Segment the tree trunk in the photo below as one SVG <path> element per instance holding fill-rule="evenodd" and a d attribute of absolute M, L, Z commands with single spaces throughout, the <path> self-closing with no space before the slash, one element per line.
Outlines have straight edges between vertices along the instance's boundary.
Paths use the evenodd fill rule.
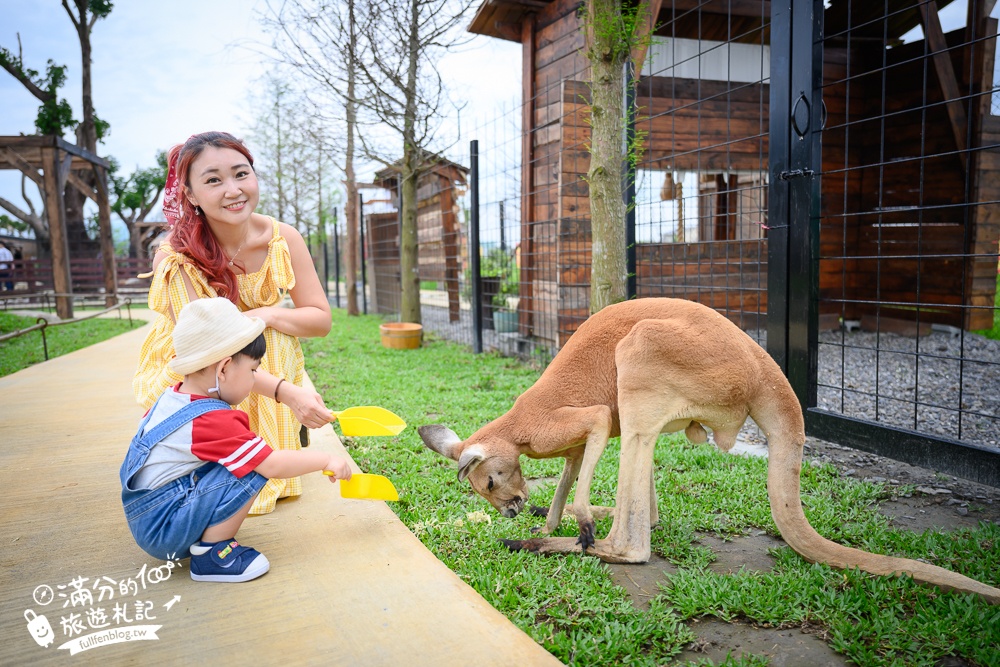
<path fill-rule="evenodd" d="M 418 169 L 421 156 L 415 141 L 415 122 L 417 110 L 418 61 L 421 47 L 419 40 L 419 5 L 417 0 L 411 0 L 410 6 L 411 12 L 408 46 L 409 57 L 405 95 L 406 107 L 403 136 L 403 165 L 400 177 L 401 227 L 400 250 L 401 280 L 401 320 L 405 322 L 421 323 L 417 231 L 417 193 Z"/>
<path fill-rule="evenodd" d="M 90 36 L 94 17 L 90 14 L 87 0 L 75 0 L 76 16 L 66 7 L 77 33 L 81 51 L 81 77 L 82 117 L 76 131 L 77 145 L 97 155 L 97 139 L 91 81 L 92 50 Z M 66 218 L 67 238 L 72 255 L 95 257 L 100 253 L 100 242 L 89 237 L 86 228 L 84 208 L 87 200 L 86 196 L 71 185 L 67 184 L 64 191 L 64 206 Z M 76 173 L 91 189 L 97 185 L 93 171 L 88 169 Z"/>
<path fill-rule="evenodd" d="M 617 0 L 586 0 L 586 27 L 587 53 L 591 68 L 591 162 L 587 177 L 590 195 L 592 238 L 592 263 L 590 312 L 594 314 L 606 306 L 627 299 L 627 274 L 625 232 L 626 208 L 623 200 L 622 171 L 625 158 L 624 93 L 624 66 L 629 54 L 626 37 L 621 33 L 621 6 Z"/>
<path fill-rule="evenodd" d="M 345 161 L 346 199 L 344 212 L 347 233 L 345 271 L 347 310 L 349 316 L 359 314 L 357 287 L 359 257 L 358 252 L 360 222 L 358 212 L 358 192 L 354 168 L 355 138 L 357 119 L 357 105 L 355 100 L 356 68 L 355 60 L 358 40 L 356 30 L 355 5 L 354 0 L 348 1 L 349 22 L 349 38 L 350 44 L 347 68 L 347 83 L 346 118 L 347 132 Z"/>
<path fill-rule="evenodd" d="M 401 293 L 400 317 L 403 322 L 421 323 L 421 312 L 420 303 L 417 231 L 417 188 L 419 156 L 416 147 L 408 142 L 404 148 L 403 165 L 400 176 L 401 226 L 400 245 Z"/>

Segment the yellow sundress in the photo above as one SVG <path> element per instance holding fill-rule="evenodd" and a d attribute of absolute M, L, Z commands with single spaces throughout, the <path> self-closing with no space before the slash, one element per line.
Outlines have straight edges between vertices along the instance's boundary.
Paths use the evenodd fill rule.
<path fill-rule="evenodd" d="M 188 293 L 179 271 L 185 271 L 199 298 L 219 296 L 201 272 L 186 255 L 175 252 L 166 242 L 159 247 L 167 254 L 153 273 L 148 300 L 149 307 L 159 314 L 142 347 L 138 367 L 133 380 L 133 389 L 138 402 L 146 409 L 152 406 L 165 389 L 184 379 L 169 369 L 168 364 L 174 355 L 172 336 L 174 322 L 169 313 L 179 313 L 189 300 Z M 279 233 L 279 223 L 272 219 L 273 232 L 264 266 L 255 273 L 238 275 L 239 307 L 241 311 L 278 304 L 295 284 L 287 241 Z M 250 428 L 276 449 L 300 449 L 300 424 L 286 405 L 275 402 L 272 397 L 253 393 L 237 407 L 249 414 Z M 302 387 L 304 376 L 304 357 L 298 338 L 268 327 L 263 330 L 268 348 L 260 367 L 277 377 Z M 277 498 L 301 495 L 301 480 L 297 477 L 289 479 L 270 479 L 251 506 L 250 514 L 265 514 L 273 511 Z"/>

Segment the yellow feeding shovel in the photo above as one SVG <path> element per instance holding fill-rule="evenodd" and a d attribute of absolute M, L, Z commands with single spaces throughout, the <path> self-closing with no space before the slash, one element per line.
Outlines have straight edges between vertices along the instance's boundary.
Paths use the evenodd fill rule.
<path fill-rule="evenodd" d="M 380 407 L 370 406 L 359 406 L 332 413 L 335 419 L 339 421 L 342 433 L 346 436 L 392 436 L 397 435 L 406 427 L 406 423 L 398 416 L 390 411 Z"/>
<path fill-rule="evenodd" d="M 353 473 L 350 480 L 340 480 L 341 495 L 345 498 L 375 500 L 398 501 L 398 493 L 391 481 L 382 475 L 361 473 Z M 331 471 L 323 471 L 326 476 L 334 476 Z"/>

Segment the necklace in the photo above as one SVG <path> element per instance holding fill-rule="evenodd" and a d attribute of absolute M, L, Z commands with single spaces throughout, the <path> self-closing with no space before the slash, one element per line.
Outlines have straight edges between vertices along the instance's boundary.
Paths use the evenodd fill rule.
<path fill-rule="evenodd" d="M 236 259 L 243 247 L 248 236 L 249 230 L 249 223 L 248 223 L 242 240 L 237 250 L 229 260 L 228 262 L 228 266 L 231 267 L 233 266 Z"/>

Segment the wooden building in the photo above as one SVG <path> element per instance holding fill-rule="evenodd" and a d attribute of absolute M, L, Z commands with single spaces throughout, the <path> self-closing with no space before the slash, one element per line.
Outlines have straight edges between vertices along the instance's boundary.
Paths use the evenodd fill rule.
<path fill-rule="evenodd" d="M 108 177 L 110 162 L 55 135 L 0 136 L 0 169 L 16 169 L 37 185 L 44 198 L 45 215 L 49 226 L 52 279 L 58 316 L 63 319 L 73 318 L 71 261 L 63 194 L 65 188 L 74 187 L 97 205 L 101 267 L 106 306 L 113 306 L 117 301 L 117 273 L 111 224 Z M 90 185 L 77 174 L 92 171 L 94 185 Z"/>
<path fill-rule="evenodd" d="M 819 275 L 821 325 L 880 316 L 978 329 L 991 327 L 1000 221 L 1000 118 L 990 114 L 997 21 L 988 17 L 994 2 L 970 2 L 966 26 L 944 34 L 935 4 L 906 0 L 871 3 L 860 0 L 831 0 L 825 4 L 822 93 L 825 125 L 822 136 Z M 706 303 L 745 327 L 755 326 L 767 311 L 768 195 L 771 179 L 768 136 L 772 85 L 789 84 L 770 80 L 771 2 L 764 0 L 650 0 L 654 40 L 648 52 L 636 56 L 642 64 L 636 86 L 638 113 L 635 126 L 645 139 L 639 169 L 664 181 L 663 200 L 674 199 L 676 183 L 695 184 L 684 192 L 677 225 L 668 238 L 640 239 L 637 245 L 637 296 L 678 296 Z M 522 43 L 523 112 L 520 333 L 562 344 L 588 315 L 591 237 L 586 172 L 588 168 L 588 72 L 578 0 L 486 0 L 478 9 L 469 31 Z M 916 28 L 926 36 L 904 44 L 902 37 Z M 952 1 L 938 0 L 938 10 Z"/>
<path fill-rule="evenodd" d="M 457 201 L 466 189 L 468 168 L 435 155 L 425 157 L 418 180 L 417 199 L 418 268 L 421 282 L 435 282 L 448 293 L 449 321 L 458 322 L 460 315 L 459 279 L 466 251 Z M 400 264 L 399 169 L 392 165 L 375 173 L 374 184 L 390 192 L 389 206 L 365 216 L 367 240 L 376 312 L 399 312 L 400 298 Z"/>

